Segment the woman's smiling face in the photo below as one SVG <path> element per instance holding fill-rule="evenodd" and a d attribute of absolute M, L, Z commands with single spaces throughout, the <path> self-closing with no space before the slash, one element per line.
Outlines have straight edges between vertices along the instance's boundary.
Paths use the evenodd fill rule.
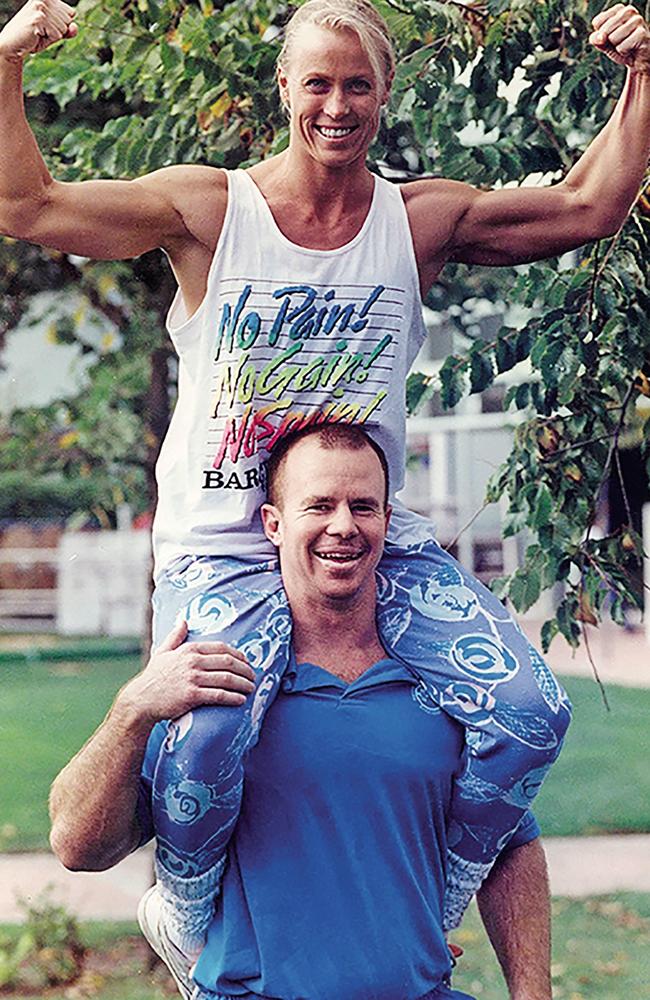
<path fill-rule="evenodd" d="M 290 108 L 292 149 L 301 148 L 323 166 L 335 168 L 349 165 L 359 159 L 363 162 L 378 128 L 380 108 L 388 98 L 389 86 L 377 80 L 370 61 L 356 33 L 349 29 L 333 30 L 319 25 L 305 24 L 300 28 L 292 42 L 289 61 L 277 71 L 282 102 Z"/>

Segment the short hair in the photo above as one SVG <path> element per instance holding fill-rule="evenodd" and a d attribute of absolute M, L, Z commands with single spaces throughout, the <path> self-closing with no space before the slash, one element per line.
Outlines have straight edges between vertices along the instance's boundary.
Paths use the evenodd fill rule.
<path fill-rule="evenodd" d="M 383 450 L 368 434 L 357 425 L 332 423 L 323 425 L 305 427 L 282 436 L 272 450 L 266 465 L 266 485 L 268 502 L 278 506 L 283 498 L 281 485 L 287 457 L 294 445 L 305 438 L 316 436 L 322 449 L 331 450 L 338 448 L 355 451 L 369 447 L 378 457 L 384 477 L 384 507 L 388 507 L 389 493 L 389 473 L 388 464 Z"/>
<path fill-rule="evenodd" d="M 294 37 L 303 24 L 312 24 L 336 30 L 348 29 L 355 32 L 371 64 L 375 77 L 375 84 L 388 83 L 395 69 L 395 55 L 392 41 L 387 23 L 369 0 L 307 0 L 292 16 L 285 28 L 283 45 L 277 60 L 278 67 L 286 67 L 289 61 L 290 52 Z"/>

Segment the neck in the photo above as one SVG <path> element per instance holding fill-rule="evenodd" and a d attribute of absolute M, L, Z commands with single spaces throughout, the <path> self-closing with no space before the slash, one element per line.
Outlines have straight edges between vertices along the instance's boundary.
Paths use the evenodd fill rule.
<path fill-rule="evenodd" d="M 373 185 L 373 176 L 367 168 L 362 158 L 339 168 L 331 168 L 317 162 L 310 157 L 294 151 L 290 147 L 276 158 L 278 173 L 277 179 L 288 193 L 294 192 L 298 202 L 304 204 L 308 202 L 312 204 L 316 213 L 325 206 L 330 208 L 338 204 L 347 212 L 350 207 L 357 208 L 365 199 L 369 198 Z"/>
<path fill-rule="evenodd" d="M 372 594 L 362 595 L 360 599 L 341 602 L 322 600 L 316 604 L 295 600 L 288 594 L 293 622 L 292 640 L 295 657 L 298 662 L 311 662 L 340 675 L 351 670 L 356 674 L 368 668 L 386 655 L 377 631 L 375 616 L 375 595 L 373 586 Z"/>

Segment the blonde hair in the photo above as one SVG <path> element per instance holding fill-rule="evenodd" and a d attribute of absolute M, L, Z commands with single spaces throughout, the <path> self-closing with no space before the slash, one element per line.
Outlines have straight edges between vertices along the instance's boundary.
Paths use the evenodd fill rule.
<path fill-rule="evenodd" d="M 394 71 L 395 59 L 392 42 L 387 24 L 370 0 L 307 0 L 294 14 L 286 25 L 284 41 L 278 60 L 278 68 L 286 68 L 289 62 L 291 46 L 298 30 L 305 24 L 312 24 L 335 30 L 351 30 L 356 33 L 372 67 L 378 89 L 389 84 Z"/>

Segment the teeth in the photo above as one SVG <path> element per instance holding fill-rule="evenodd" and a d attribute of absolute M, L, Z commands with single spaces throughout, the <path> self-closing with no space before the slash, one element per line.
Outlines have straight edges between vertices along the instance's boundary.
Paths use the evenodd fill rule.
<path fill-rule="evenodd" d="M 316 553 L 318 557 L 323 559 L 342 562 L 345 561 L 351 561 L 360 557 L 360 553 L 336 554 L 338 553 Z"/>
<path fill-rule="evenodd" d="M 338 138 L 349 134 L 353 131 L 352 127 L 340 128 L 330 128 L 322 126 L 319 126 L 319 130 L 325 137 L 332 138 Z"/>

